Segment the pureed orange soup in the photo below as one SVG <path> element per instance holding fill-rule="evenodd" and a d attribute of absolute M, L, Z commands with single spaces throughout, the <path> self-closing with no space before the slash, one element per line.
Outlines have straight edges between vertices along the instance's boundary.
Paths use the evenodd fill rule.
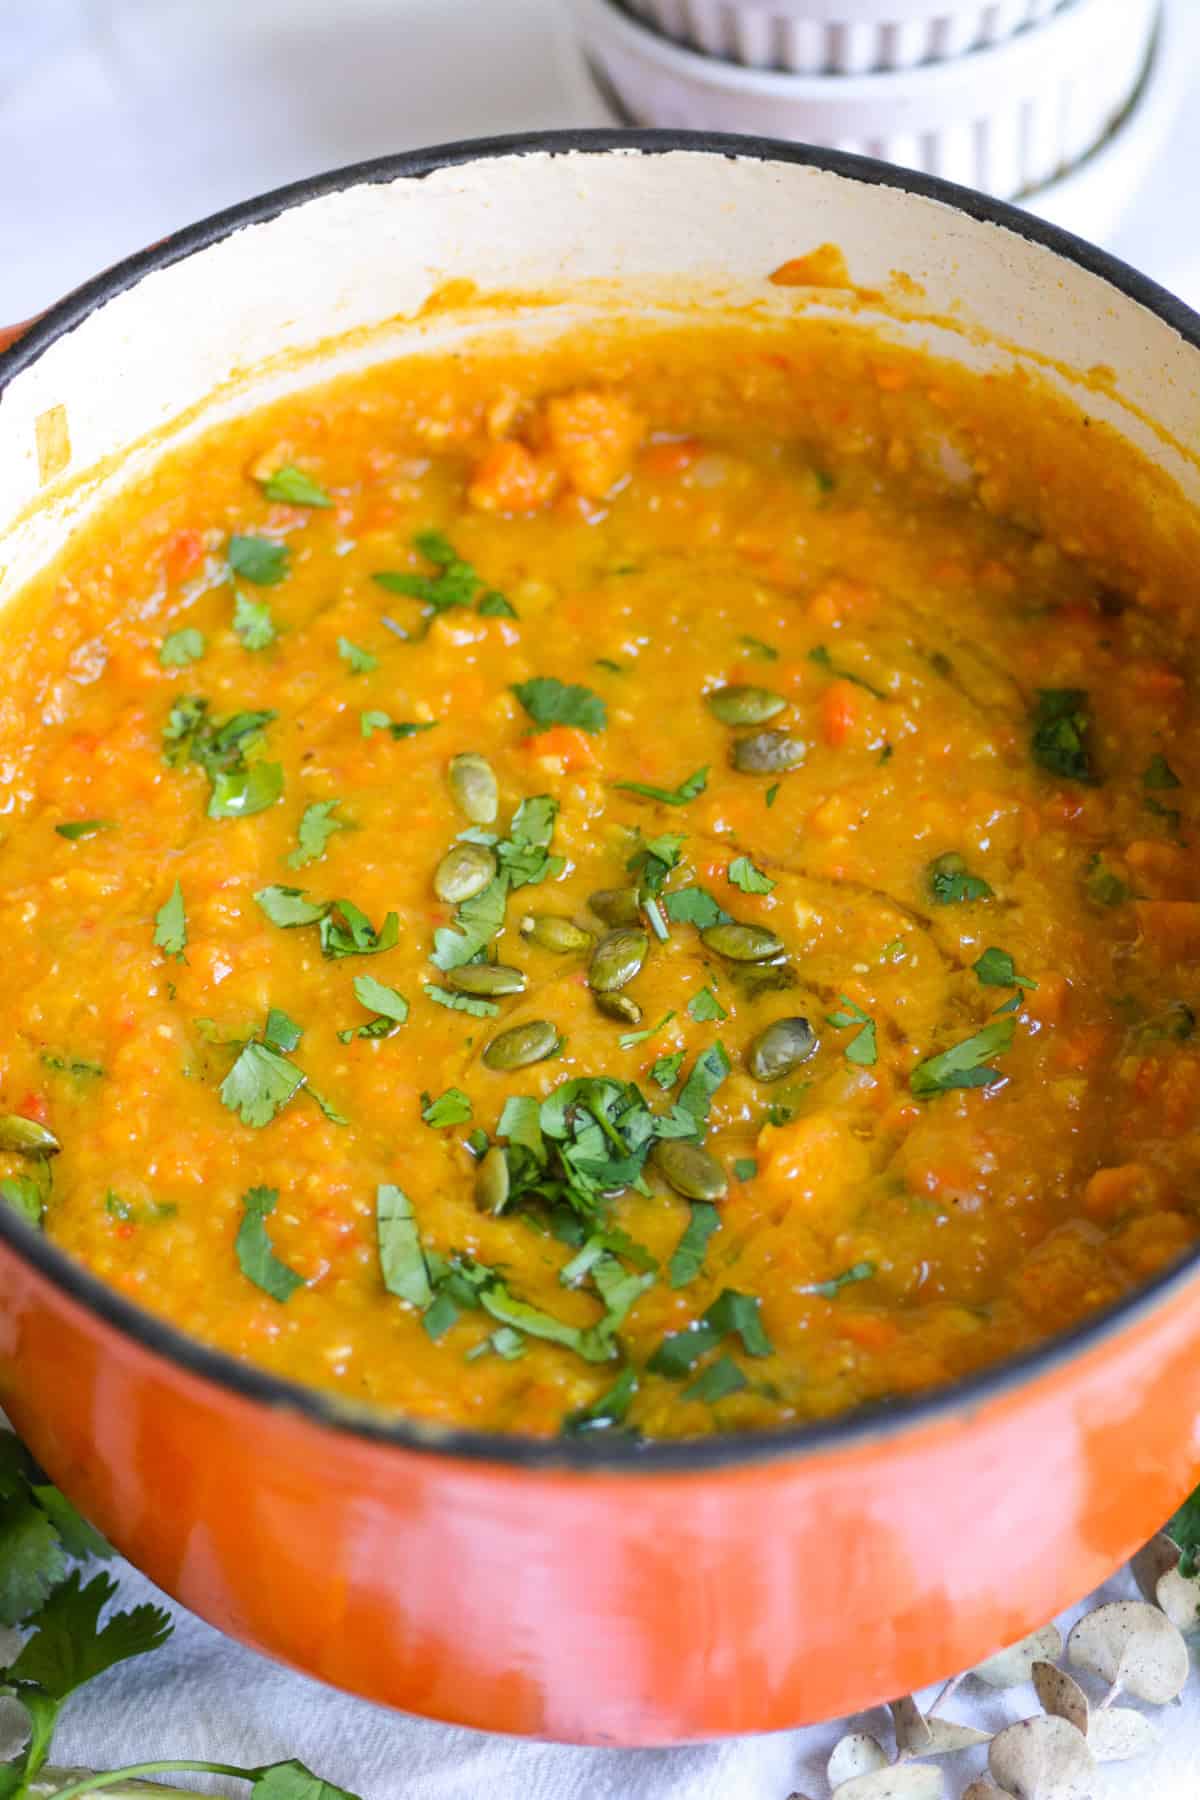
<path fill-rule="evenodd" d="M 340 1395 L 444 1422 L 529 1433 L 611 1429 L 669 1437 L 774 1426 L 941 1384 L 1041 1339 L 1134 1286 L 1196 1239 L 1199 906 L 1191 809 L 1199 771 L 1183 540 L 1151 539 L 1148 475 L 1047 399 L 884 350 L 842 327 L 583 339 L 536 355 L 407 363 L 225 428 L 126 497 L 5 620 L 0 1087 L 5 1198 L 122 1293 L 234 1355 Z"/>

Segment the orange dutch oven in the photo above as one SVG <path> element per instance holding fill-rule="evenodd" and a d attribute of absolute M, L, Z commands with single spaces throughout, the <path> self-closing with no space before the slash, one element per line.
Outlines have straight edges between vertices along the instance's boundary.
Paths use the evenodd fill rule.
<path fill-rule="evenodd" d="M 786 1727 L 842 1714 L 942 1677 L 1019 1637 L 1095 1587 L 1161 1523 L 1200 1474 L 1200 1255 L 1040 1351 L 932 1395 L 773 1435 L 653 1444 L 528 1440 L 430 1428 L 343 1406 L 207 1349 L 119 1297 L 0 1207 L 0 1401 L 50 1475 L 135 1564 L 183 1604 L 260 1651 L 378 1702 L 474 1727 L 600 1744 L 653 1744 Z M 1200 472 L 1181 446 L 1200 440 L 1200 318 L 1113 259 L 1011 208 L 932 180 L 850 157 L 751 139 L 582 132 L 461 145 L 358 167 L 248 203 L 122 264 L 52 309 L 0 355 L 0 602 L 55 553 L 76 523 L 188 433 L 342 369 L 497 332 L 550 336 L 594 317 L 833 305 L 827 296 L 771 288 L 766 273 L 821 244 L 839 245 L 857 284 L 856 324 L 977 367 L 1022 370 L 1079 395 L 1094 364 L 1118 373 L 1086 388 L 1089 404 L 1200 504 Z M 905 271 L 903 308 L 885 301 L 896 270 Z"/>

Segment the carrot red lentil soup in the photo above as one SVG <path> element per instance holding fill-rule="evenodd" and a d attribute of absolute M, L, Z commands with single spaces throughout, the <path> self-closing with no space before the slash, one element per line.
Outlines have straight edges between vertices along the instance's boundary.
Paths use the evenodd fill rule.
<path fill-rule="evenodd" d="M 938 1385 L 1031 1344 L 1119 1296 L 1194 1242 L 1200 1147 L 1200 925 L 1193 806 L 1200 765 L 1185 592 L 1138 556 L 1135 483 L 1097 492 L 1063 456 L 1031 469 L 1020 429 L 1035 403 L 839 330 L 582 338 L 541 354 L 409 361 L 221 429 L 128 494 L 6 618 L 0 748 L 4 777 L 0 1081 L 3 1196 L 116 1289 L 199 1337 L 284 1376 L 426 1419 L 531 1434 L 623 1429 L 654 1438 L 771 1427 Z M 1073 524 L 1056 543 L 1035 516 L 1047 494 Z"/>

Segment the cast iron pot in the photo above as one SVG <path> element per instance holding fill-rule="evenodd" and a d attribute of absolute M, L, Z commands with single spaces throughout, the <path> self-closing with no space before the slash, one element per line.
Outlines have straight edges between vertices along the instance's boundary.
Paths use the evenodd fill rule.
<path fill-rule="evenodd" d="M 349 1690 L 406 1710 L 483 1728 L 595 1743 L 652 1744 L 785 1727 L 842 1714 L 949 1674 L 1035 1628 L 1110 1574 L 1161 1523 L 1200 1474 L 1200 1256 L 1041 1350 L 931 1396 L 780 1434 L 639 1447 L 600 1441 L 543 1442 L 430 1429 L 356 1412 L 205 1348 L 110 1291 L 0 1206 L 0 1401 L 51 1476 L 134 1563 L 183 1604 L 257 1649 Z M 850 157 L 759 140 L 646 133 L 576 133 L 455 145 L 336 173 L 242 205 L 127 261 L 56 306 L 0 355 L 0 604 L 110 495 L 186 434 L 343 368 L 500 330 L 549 335 L 596 316 L 797 305 L 764 277 L 786 259 L 835 242 L 864 290 L 886 291 L 896 268 L 912 277 L 902 319 L 879 304 L 879 331 L 979 366 L 1022 367 L 1068 392 L 1091 364 L 1120 372 L 1087 402 L 1200 502 L 1200 474 L 1178 445 L 1200 442 L 1200 318 L 1108 256 L 1003 205 L 925 178 Z"/>

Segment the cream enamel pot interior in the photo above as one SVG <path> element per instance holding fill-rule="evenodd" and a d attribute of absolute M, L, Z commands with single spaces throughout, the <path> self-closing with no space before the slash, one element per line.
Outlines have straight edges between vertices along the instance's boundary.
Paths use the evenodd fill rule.
<path fill-rule="evenodd" d="M 124 1552 L 181 1601 L 261 1650 L 379 1701 L 476 1726 L 601 1743 L 656 1743 L 778 1727 L 840 1714 L 950 1673 L 1023 1634 L 1092 1588 L 1157 1527 L 1200 1473 L 1200 1259 L 1193 1257 L 1118 1307 L 1019 1361 L 928 1397 L 779 1436 L 658 1445 L 533 1442 L 427 1430 L 357 1413 L 209 1351 L 120 1299 L 0 1207 L 0 1400 L 50 1473 Z M 56 307 L 0 359 L 0 602 L 11 596 L 86 516 L 182 438 L 289 389 L 413 350 L 502 331 L 547 337 L 598 316 L 678 316 L 751 305 L 764 314 L 846 307 L 846 292 L 771 287 L 768 272 L 826 242 L 840 245 L 859 290 L 897 293 L 894 271 L 905 272 L 903 312 L 857 295 L 855 321 L 979 368 L 1027 368 L 1109 422 L 1200 503 L 1200 471 L 1180 446 L 1200 442 L 1200 319 L 1101 253 L 1002 205 L 890 167 L 758 140 L 599 133 L 462 145 L 353 169 L 246 205 L 137 256 Z M 1083 381 L 1095 364 L 1117 372 L 1100 388 Z"/>

